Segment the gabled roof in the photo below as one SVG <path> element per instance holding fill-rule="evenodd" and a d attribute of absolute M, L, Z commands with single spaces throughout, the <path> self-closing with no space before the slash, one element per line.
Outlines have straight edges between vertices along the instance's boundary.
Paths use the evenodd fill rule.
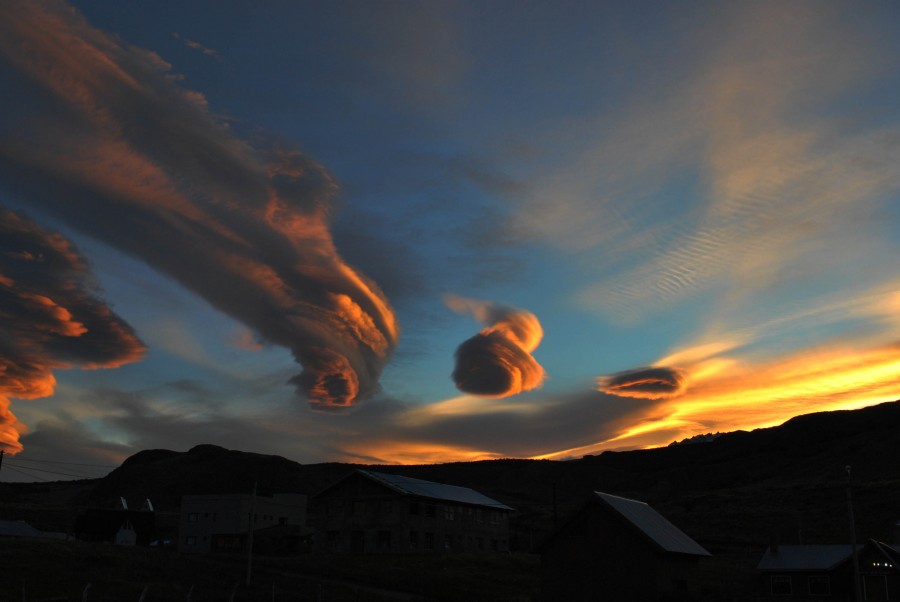
<path fill-rule="evenodd" d="M 851 549 L 849 544 L 809 544 L 805 545 L 779 545 L 775 548 L 768 548 L 756 568 L 761 571 L 822 570 L 830 570 L 847 560 L 851 555 Z"/>
<path fill-rule="evenodd" d="M 761 571 L 830 571 L 850 559 L 852 552 L 849 544 L 806 544 L 804 545 L 780 545 L 775 548 L 769 547 L 764 554 L 756 568 Z M 860 553 L 865 547 L 871 547 L 887 559 L 891 559 L 898 554 L 898 546 L 887 544 L 870 539 L 865 545 L 857 545 L 857 549 Z"/>
<path fill-rule="evenodd" d="M 510 511 L 515 510 L 472 489 L 464 487 L 444 484 L 408 477 L 377 472 L 363 469 L 359 469 L 357 472 L 403 495 L 455 502 L 494 509 Z"/>
<path fill-rule="evenodd" d="M 646 503 L 601 492 L 594 492 L 596 499 L 635 527 L 647 538 L 663 551 L 701 556 L 710 556 L 709 552 Z"/>

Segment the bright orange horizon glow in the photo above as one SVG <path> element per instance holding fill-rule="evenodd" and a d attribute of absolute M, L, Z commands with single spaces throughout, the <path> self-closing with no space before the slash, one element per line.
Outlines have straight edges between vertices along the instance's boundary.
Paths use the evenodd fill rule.
<path fill-rule="evenodd" d="M 733 363 L 729 371 L 708 373 L 682 397 L 667 400 L 648 411 L 646 415 L 633 418 L 634 425 L 624 429 L 616 436 L 599 442 L 534 456 L 538 459 L 559 459 L 594 453 L 609 449 L 644 449 L 664 446 L 674 441 L 706 433 L 767 428 L 781 424 L 797 415 L 826 411 L 851 410 L 897 400 L 900 395 L 900 346 L 890 345 L 866 350 L 845 347 L 803 352 L 795 356 L 761 365 L 739 367 Z"/>

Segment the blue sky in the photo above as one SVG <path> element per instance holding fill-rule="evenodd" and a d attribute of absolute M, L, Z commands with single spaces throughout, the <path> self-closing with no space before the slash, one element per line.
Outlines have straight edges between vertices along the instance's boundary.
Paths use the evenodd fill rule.
<path fill-rule="evenodd" d="M 0 205 L 8 208 L 2 306 L 10 335 L 0 348 L 7 367 L 0 377 L 4 442 L 21 471 L 54 460 L 113 465 L 142 448 L 187 449 L 201 442 L 284 456 L 299 461 L 426 462 L 499 457 L 574 457 L 599 451 L 660 445 L 699 433 L 774 425 L 800 413 L 866 405 L 900 398 L 900 278 L 896 266 L 900 220 L 899 6 L 834 2 L 639 3 L 459 2 L 139 2 L 119 1 L 11 3 L 3 8 L 0 76 L 5 93 L 0 117 Z M 78 256 L 59 279 L 17 245 L 46 243 L 55 233 L 70 241 Z M 86 328 L 75 309 L 106 315 L 122 328 Z M 69 330 L 44 325 L 47 301 Z"/>

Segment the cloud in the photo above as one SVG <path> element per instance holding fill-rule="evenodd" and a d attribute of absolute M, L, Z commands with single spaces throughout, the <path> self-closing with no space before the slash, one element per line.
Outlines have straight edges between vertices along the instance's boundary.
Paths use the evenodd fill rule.
<path fill-rule="evenodd" d="M 89 369 L 117 367 L 140 359 L 146 349 L 128 324 L 112 312 L 99 297 L 87 264 L 72 244 L 59 233 L 45 231 L 22 214 L 0 208 L 0 330 L 5 334 L 0 341 L 0 444 L 13 453 L 22 450 L 18 435 L 25 429 L 9 410 L 9 398 L 30 399 L 53 395 L 55 386 L 54 369 L 77 368 Z"/>
<path fill-rule="evenodd" d="M 577 257 L 588 279 L 574 296 L 577 305 L 616 319 L 638 320 L 709 292 L 735 305 L 776 288 L 846 288 L 846 281 L 876 281 L 887 272 L 886 260 L 894 251 L 882 219 L 900 186 L 900 175 L 894 167 L 900 157 L 897 116 L 883 114 L 877 92 L 883 81 L 895 81 L 891 30 L 867 20 L 847 20 L 836 5 L 795 4 L 787 10 L 780 3 L 758 2 L 679 21 L 666 52 L 638 68 L 619 105 L 604 103 L 572 124 L 561 121 L 547 136 L 546 145 L 564 137 L 584 141 L 534 167 L 518 222 L 550 244 Z M 620 55 L 619 69 L 629 72 L 628 61 L 643 56 L 612 45 L 609 54 Z"/>
<path fill-rule="evenodd" d="M 345 263 L 336 250 L 328 224 L 338 187 L 325 169 L 300 153 L 261 142 L 253 146 L 236 136 L 230 127 L 211 113 L 203 95 L 181 88 L 161 58 L 93 28 L 75 10 L 59 2 L 4 4 L 0 9 L 0 57 L 17 105 L 0 117 L 0 172 L 10 189 L 81 231 L 146 262 L 255 331 L 259 340 L 288 348 L 304 371 L 292 379 L 300 394 L 318 409 L 348 408 L 378 390 L 378 377 L 397 344 L 398 328 L 393 311 L 377 285 Z"/>
<path fill-rule="evenodd" d="M 683 394 L 687 388 L 687 376 L 685 372 L 676 368 L 662 367 L 644 367 L 601 377 L 597 380 L 598 390 L 605 393 L 624 397 L 648 399 L 667 399 L 677 397 Z"/>
<path fill-rule="evenodd" d="M 223 62 L 221 55 L 216 50 L 209 48 L 198 42 L 184 37 L 180 34 L 176 32 L 173 32 L 172 37 L 181 41 L 188 47 L 199 51 L 203 54 L 212 58 L 219 62 Z"/>
<path fill-rule="evenodd" d="M 505 397 L 540 387 L 544 379 L 544 370 L 531 355 L 544 335 L 537 317 L 527 311 L 448 295 L 445 299 L 448 306 L 460 313 L 470 313 L 487 326 L 480 333 L 460 344 L 455 353 L 456 363 L 452 377 L 459 391 L 485 396 Z"/>

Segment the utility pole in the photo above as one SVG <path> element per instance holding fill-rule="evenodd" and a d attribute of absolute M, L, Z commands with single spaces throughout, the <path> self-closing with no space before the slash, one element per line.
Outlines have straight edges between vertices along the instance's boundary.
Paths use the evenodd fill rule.
<path fill-rule="evenodd" d="M 0 471 L 2 471 L 2 466 L 5 450 L 1 449 L 0 450 Z"/>
<path fill-rule="evenodd" d="M 247 565 L 246 584 L 249 588 L 251 580 L 252 560 L 253 540 L 254 522 L 255 503 L 257 491 L 257 484 L 255 481 L 252 495 L 248 520 L 248 554 Z"/>
<path fill-rule="evenodd" d="M 851 479 L 851 466 L 847 465 L 845 468 L 847 475 L 847 503 L 848 507 L 852 554 L 854 586 L 854 593 L 856 602 L 863 602 L 859 564 L 855 526 L 855 521 L 853 509 L 851 488 L 852 484 Z"/>

